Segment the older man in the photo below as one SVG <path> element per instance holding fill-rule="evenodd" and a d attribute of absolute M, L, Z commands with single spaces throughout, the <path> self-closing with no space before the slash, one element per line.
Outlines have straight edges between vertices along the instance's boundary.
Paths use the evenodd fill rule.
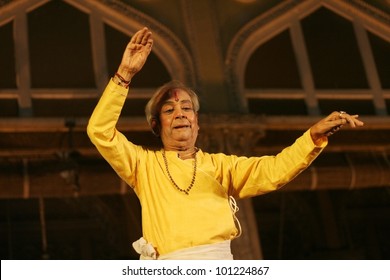
<path fill-rule="evenodd" d="M 233 259 L 230 248 L 230 241 L 240 235 L 240 226 L 235 214 L 236 208 L 234 199 L 256 196 L 278 189 L 290 181 L 312 163 L 327 144 L 328 137 L 346 124 L 354 127 L 363 125 L 356 115 L 350 115 L 344 112 L 334 112 L 311 127 L 291 145 L 275 156 L 251 157 L 240 157 L 235 155 L 213 154 L 205 152 L 195 146 L 199 128 L 198 121 L 199 102 L 196 93 L 179 82 L 171 82 L 158 89 L 147 105 L 145 111 L 147 120 L 154 134 L 161 138 L 162 146 L 161 150 L 152 150 L 132 143 L 115 128 L 128 92 L 128 88 L 134 75 L 142 68 L 153 47 L 152 33 L 145 27 L 134 34 L 126 48 L 117 72 L 110 81 L 91 117 L 87 129 L 89 137 L 102 155 L 122 179 L 133 188 L 141 203 L 143 235 L 139 240 L 133 243 L 135 250 L 141 255 L 141 259 Z"/>

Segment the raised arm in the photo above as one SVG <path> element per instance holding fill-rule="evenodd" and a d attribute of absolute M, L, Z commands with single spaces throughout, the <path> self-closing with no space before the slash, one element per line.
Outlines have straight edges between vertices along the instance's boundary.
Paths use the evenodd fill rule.
<path fill-rule="evenodd" d="M 144 28 L 136 32 L 132 37 L 130 41 L 127 45 L 122 57 L 122 59 L 117 71 L 116 75 L 114 77 L 117 81 L 118 84 L 121 84 L 127 87 L 131 81 L 134 75 L 141 70 L 147 59 L 152 49 L 153 43 L 152 34 L 150 30 L 145 26 Z"/>
<path fill-rule="evenodd" d="M 115 128 L 123 106 L 125 102 L 128 91 L 127 89 L 134 75 L 141 70 L 147 59 L 151 51 L 153 43 L 152 34 L 148 28 L 144 27 L 133 35 L 126 47 L 123 54 L 122 59 L 117 71 L 111 81 L 107 86 L 100 99 L 89 121 L 89 124 L 87 128 L 88 133 L 93 141 L 97 138 L 99 138 L 111 141 L 115 134 Z"/>
<path fill-rule="evenodd" d="M 126 100 L 128 92 L 128 87 L 134 75 L 142 69 L 152 48 L 153 42 L 151 33 L 147 28 L 143 28 L 134 34 L 130 41 L 127 45 L 117 72 L 107 86 L 93 112 L 88 122 L 87 131 L 89 137 L 100 153 L 110 164 L 119 175 L 131 185 L 133 181 L 134 171 L 137 160 L 136 156 L 137 146 L 129 142 L 124 135 L 116 129 L 117 122 L 120 116 L 121 111 Z M 127 157 L 123 155 L 132 155 Z"/>

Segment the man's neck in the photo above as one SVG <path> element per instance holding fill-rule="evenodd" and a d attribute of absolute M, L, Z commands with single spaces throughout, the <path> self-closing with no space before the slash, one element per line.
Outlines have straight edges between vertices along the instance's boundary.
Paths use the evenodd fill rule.
<path fill-rule="evenodd" d="M 181 159 L 186 160 L 184 159 L 194 158 L 196 153 L 198 149 L 194 146 L 190 146 L 192 147 L 165 147 L 163 148 L 167 151 L 173 151 L 177 152 L 178 157 Z"/>

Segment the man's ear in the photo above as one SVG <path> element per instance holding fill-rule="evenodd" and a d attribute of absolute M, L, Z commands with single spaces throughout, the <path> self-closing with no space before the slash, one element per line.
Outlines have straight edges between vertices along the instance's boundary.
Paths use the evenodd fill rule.
<path fill-rule="evenodd" d="M 200 130 L 199 121 L 199 117 L 198 112 L 195 112 L 196 117 L 196 121 L 198 128 L 198 132 Z"/>
<path fill-rule="evenodd" d="M 151 126 L 153 134 L 157 136 L 158 138 L 160 135 L 160 125 L 159 121 L 156 117 L 152 117 L 151 122 Z"/>

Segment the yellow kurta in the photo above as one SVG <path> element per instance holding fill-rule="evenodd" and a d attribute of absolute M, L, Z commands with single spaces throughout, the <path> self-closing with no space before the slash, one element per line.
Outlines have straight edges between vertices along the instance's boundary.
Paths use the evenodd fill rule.
<path fill-rule="evenodd" d="M 129 186 L 133 187 L 140 201 L 142 209 L 142 217 L 143 237 L 154 246 L 159 254 L 166 254 L 176 250 L 204 244 L 209 244 L 232 239 L 238 234 L 229 204 L 228 197 L 243 198 L 263 194 L 277 189 L 290 181 L 310 164 L 318 155 L 327 144 L 326 140 L 319 146 L 314 145 L 308 130 L 291 145 L 275 156 L 251 157 L 240 157 L 232 155 L 206 153 L 201 150 L 197 151 L 197 171 L 194 185 L 188 196 L 177 190 L 168 177 L 161 150 L 154 151 L 132 143 L 127 140 L 125 136 L 116 129 L 116 125 L 126 98 L 127 90 L 110 81 L 91 117 L 88 126 L 88 135 L 101 154 L 118 174 Z M 169 167 L 169 171 L 177 185 L 183 189 L 188 187 L 192 179 L 194 167 L 194 159 L 182 160 L 178 157 L 176 152 L 168 151 L 166 155 Z"/>

